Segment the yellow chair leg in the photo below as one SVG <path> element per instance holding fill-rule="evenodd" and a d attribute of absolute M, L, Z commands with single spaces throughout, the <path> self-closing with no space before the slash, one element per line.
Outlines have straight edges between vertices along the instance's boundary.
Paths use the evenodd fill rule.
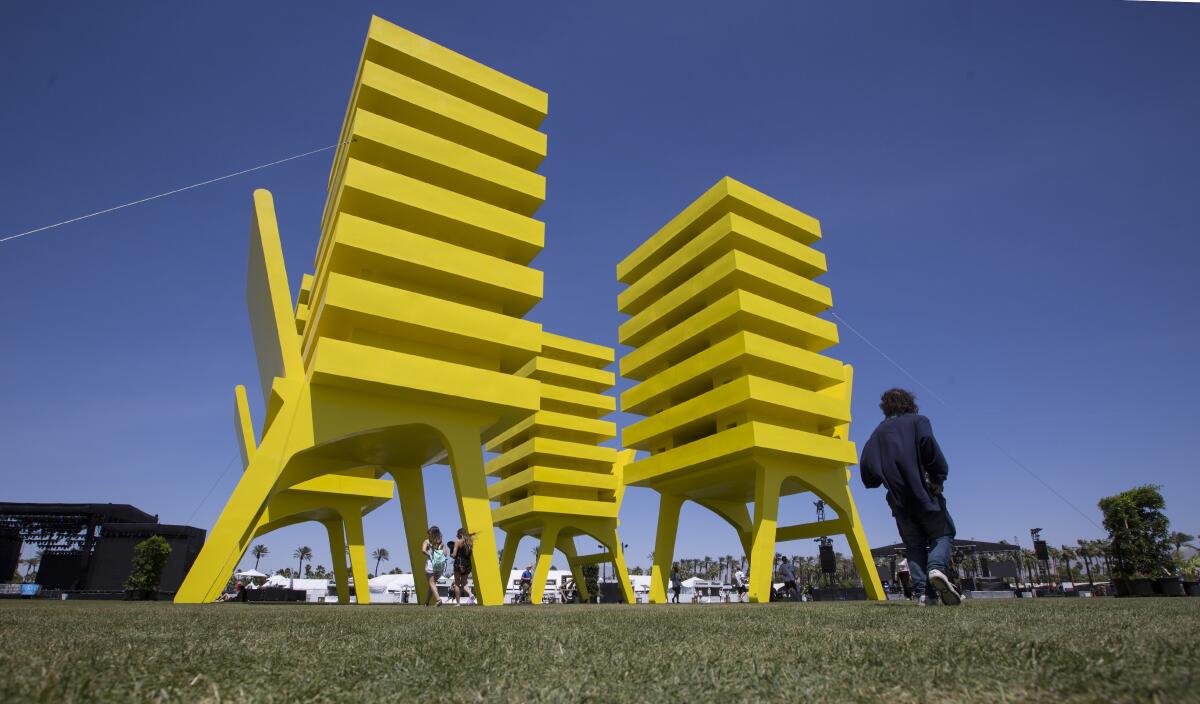
<path fill-rule="evenodd" d="M 500 564 L 500 574 L 503 586 L 506 590 L 509 585 L 509 578 L 512 571 L 520 541 L 524 536 L 520 533 L 514 531 L 510 531 L 505 533 L 505 539 Z"/>
<path fill-rule="evenodd" d="M 750 554 L 749 601 L 757 603 L 769 602 L 776 544 L 777 517 L 782 478 L 778 471 L 758 466 L 756 470 L 755 523 Z"/>
<path fill-rule="evenodd" d="M 871 556 L 868 542 L 849 488 L 845 486 L 835 508 L 847 526 L 846 536 L 859 574 L 869 599 L 876 600 L 886 600 L 886 596 L 875 564 Z"/>
<path fill-rule="evenodd" d="M 369 577 L 367 567 L 365 546 L 361 514 L 356 509 L 352 511 L 340 511 L 345 527 L 350 559 L 350 564 L 354 582 L 354 589 L 357 603 L 361 605 L 370 604 Z"/>
<path fill-rule="evenodd" d="M 332 557 L 332 564 L 339 604 L 349 604 L 349 586 L 346 559 L 346 542 L 344 526 L 340 520 L 330 520 L 324 522 L 328 535 L 329 544 Z"/>
<path fill-rule="evenodd" d="M 601 542 L 608 543 L 614 571 L 627 604 L 636 604 L 621 542 L 619 536 L 614 530 L 611 538 Z"/>
<path fill-rule="evenodd" d="M 538 558 L 535 568 L 531 586 L 531 604 L 542 604 L 546 582 L 553 557 L 559 529 L 557 525 L 547 525 L 543 529 L 539 544 Z"/>
<path fill-rule="evenodd" d="M 683 501 L 683 497 L 661 493 L 659 514 L 655 546 L 655 554 L 651 577 L 650 602 L 657 604 L 667 604 L 666 581 L 670 574 L 681 508 Z"/>
<path fill-rule="evenodd" d="M 428 527 L 422 468 L 416 467 L 391 470 L 400 498 L 403 525 L 408 545 L 408 553 L 413 574 L 417 603 L 424 604 L 428 596 L 428 585 L 424 573 L 425 555 L 420 549 L 427 536 Z"/>
<path fill-rule="evenodd" d="M 573 539 L 569 538 L 560 537 L 558 541 L 558 548 L 567 558 L 569 568 L 581 601 L 586 602 L 590 599 L 590 594 L 586 586 L 586 578 L 582 570 L 582 566 L 578 561 L 578 556 Z"/>
<path fill-rule="evenodd" d="M 491 510 L 491 504 L 484 471 L 482 449 L 478 434 L 464 429 L 447 438 L 453 480 L 458 498 L 460 513 L 463 527 L 474 536 L 472 560 L 475 590 L 479 603 L 489 606 L 502 605 L 504 598 L 504 590 L 496 557 L 496 549 Z"/>
<path fill-rule="evenodd" d="M 214 587 L 218 592 L 228 578 L 231 567 L 239 562 L 287 460 L 292 453 L 289 447 L 293 422 L 309 399 L 293 387 L 293 393 L 285 394 L 293 399 L 283 404 L 274 423 L 267 432 L 205 541 L 201 550 L 176 594 L 174 603 L 202 603 L 211 601 Z"/>

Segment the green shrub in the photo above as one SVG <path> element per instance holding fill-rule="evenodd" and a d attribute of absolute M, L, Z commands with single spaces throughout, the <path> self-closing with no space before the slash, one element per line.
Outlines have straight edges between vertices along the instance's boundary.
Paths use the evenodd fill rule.
<path fill-rule="evenodd" d="M 591 601 L 593 602 L 597 601 L 599 594 L 599 586 L 598 582 L 599 574 L 599 567 L 595 564 L 586 564 L 581 567 L 583 573 L 585 586 Z"/>
<path fill-rule="evenodd" d="M 1156 577 L 1171 573 L 1173 567 L 1168 530 L 1169 522 L 1163 511 L 1165 503 L 1157 485 L 1145 485 L 1099 500 L 1099 506 L 1104 516 L 1104 525 L 1111 537 L 1111 553 L 1116 562 L 1116 574 L 1123 578 Z"/>
<path fill-rule="evenodd" d="M 125 589 L 133 591 L 157 591 L 166 562 L 171 552 L 171 548 L 165 539 L 161 536 L 153 536 L 135 545 L 131 573 L 125 584 Z"/>

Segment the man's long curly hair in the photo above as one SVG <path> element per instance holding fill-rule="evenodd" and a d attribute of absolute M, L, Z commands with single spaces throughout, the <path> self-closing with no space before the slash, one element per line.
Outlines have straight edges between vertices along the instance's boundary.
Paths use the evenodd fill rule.
<path fill-rule="evenodd" d="M 905 389 L 893 388 L 884 392 L 881 397 L 881 401 L 879 406 L 885 417 L 890 417 L 903 414 L 914 414 L 920 412 L 917 404 L 915 395 Z"/>

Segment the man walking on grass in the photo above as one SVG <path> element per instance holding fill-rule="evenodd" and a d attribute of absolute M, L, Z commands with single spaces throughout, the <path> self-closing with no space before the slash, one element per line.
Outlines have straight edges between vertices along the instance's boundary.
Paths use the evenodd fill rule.
<path fill-rule="evenodd" d="M 863 449 L 860 466 L 862 480 L 867 489 L 886 485 L 886 498 L 896 520 L 900 536 L 905 545 L 913 592 L 921 605 L 936 603 L 935 593 L 945 605 L 959 605 L 962 597 L 946 575 L 956 529 L 947 509 L 942 487 L 948 476 L 948 465 L 933 435 L 930 420 L 919 414 L 914 394 L 894 387 L 882 395 L 880 406 L 885 418 L 874 431 Z"/>

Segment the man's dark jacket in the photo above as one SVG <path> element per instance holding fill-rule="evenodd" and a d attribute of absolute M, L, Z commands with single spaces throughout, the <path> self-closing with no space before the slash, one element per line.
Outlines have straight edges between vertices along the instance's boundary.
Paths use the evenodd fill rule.
<path fill-rule="evenodd" d="M 912 515 L 922 511 L 938 511 L 942 508 L 937 497 L 929 493 L 922 477 L 922 467 L 926 471 L 933 486 L 940 487 L 948 475 L 948 465 L 933 435 L 930 422 L 926 417 L 916 414 L 903 414 L 886 418 L 873 432 L 863 449 L 860 463 L 861 477 L 866 488 L 876 488 L 882 484 L 887 487 L 887 500 L 895 515 Z"/>

